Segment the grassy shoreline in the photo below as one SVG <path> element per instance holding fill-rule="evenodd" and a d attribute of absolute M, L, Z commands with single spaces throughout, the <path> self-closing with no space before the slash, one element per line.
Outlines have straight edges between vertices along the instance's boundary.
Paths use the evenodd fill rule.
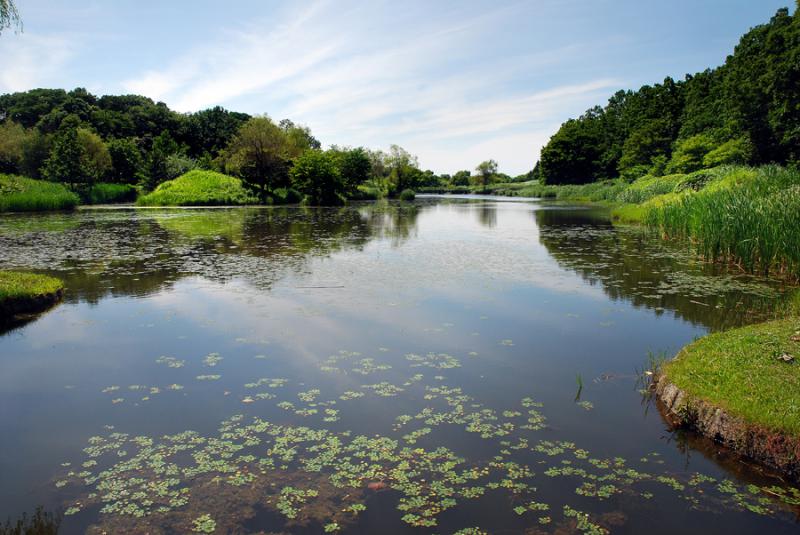
<path fill-rule="evenodd" d="M 36 313 L 45 310 L 57 302 L 62 296 L 64 285 L 59 279 L 43 275 L 28 272 L 6 271 L 0 271 L 0 323 L 10 322 L 16 314 Z"/>
<path fill-rule="evenodd" d="M 684 347 L 674 359 L 664 364 L 658 372 L 654 388 L 663 415 L 673 425 L 690 429 L 751 459 L 777 470 L 791 478 L 800 480 L 800 363 L 796 360 L 800 352 L 800 317 L 794 316 L 709 335 Z"/>

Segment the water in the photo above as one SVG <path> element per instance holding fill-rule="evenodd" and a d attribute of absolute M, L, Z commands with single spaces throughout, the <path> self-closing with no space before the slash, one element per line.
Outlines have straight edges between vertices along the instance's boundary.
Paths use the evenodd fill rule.
<path fill-rule="evenodd" d="M 797 510 L 761 490 L 783 482 L 697 437 L 669 431 L 656 407 L 642 396 L 641 372 L 650 353 L 670 355 L 699 335 L 763 318 L 787 292 L 776 283 L 728 274 L 696 261 L 684 249 L 609 224 L 606 212 L 536 202 L 431 198 L 411 204 L 358 204 L 347 208 L 101 209 L 38 216 L 6 215 L 0 218 L 0 269 L 23 268 L 57 275 L 67 283 L 65 301 L 49 313 L 0 335 L 0 518 L 15 517 L 38 506 L 66 512 L 60 533 L 176 533 L 217 529 L 217 533 L 319 533 L 325 528 L 351 533 L 453 533 L 472 526 L 490 533 L 609 531 L 614 533 L 735 532 L 797 533 Z"/>

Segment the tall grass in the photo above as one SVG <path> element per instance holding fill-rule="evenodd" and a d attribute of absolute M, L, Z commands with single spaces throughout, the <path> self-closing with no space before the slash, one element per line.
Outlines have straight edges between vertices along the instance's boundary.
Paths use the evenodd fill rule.
<path fill-rule="evenodd" d="M 0 174 L 0 212 L 15 211 L 44 211 L 73 209 L 79 202 L 79 197 L 70 191 L 62 184 L 25 178 L 13 175 Z"/>
<path fill-rule="evenodd" d="M 137 195 L 137 191 L 133 186 L 126 184 L 99 183 L 94 185 L 86 192 L 82 196 L 82 200 L 87 204 L 101 204 L 114 203 L 131 202 L 135 200 Z"/>
<path fill-rule="evenodd" d="M 698 252 L 708 260 L 731 262 L 752 273 L 777 274 L 800 280 L 800 172 L 775 166 L 767 166 L 756 169 L 748 169 L 746 173 L 739 168 L 733 168 L 699 192 L 678 197 L 675 201 L 651 208 L 645 215 L 645 224 L 662 232 L 665 236 L 689 239 Z"/>
<path fill-rule="evenodd" d="M 137 204 L 144 206 L 194 206 L 258 204 L 258 199 L 244 187 L 241 181 L 237 178 L 211 171 L 199 170 L 193 170 L 175 179 L 162 183 L 152 192 L 139 198 Z"/>

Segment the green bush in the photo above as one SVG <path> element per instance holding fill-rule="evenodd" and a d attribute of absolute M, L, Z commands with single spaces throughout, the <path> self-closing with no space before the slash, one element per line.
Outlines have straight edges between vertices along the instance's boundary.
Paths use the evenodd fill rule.
<path fill-rule="evenodd" d="M 749 162 L 753 155 L 753 149 L 752 144 L 747 137 L 743 137 L 735 139 L 729 140 L 705 155 L 703 159 L 703 165 L 706 167 L 712 167 L 729 164 L 745 164 Z"/>
<path fill-rule="evenodd" d="M 196 206 L 219 205 L 241 205 L 258 203 L 258 198 L 245 188 L 239 179 L 212 171 L 202 170 L 193 170 L 175 179 L 162 183 L 152 192 L 139 198 L 137 204 L 144 206 Z"/>
<path fill-rule="evenodd" d="M 0 174 L 0 212 L 11 211 L 34 211 L 67 210 L 73 209 L 79 202 L 78 196 L 69 190 L 62 184 L 25 178 L 13 175 L 6 175 Z"/>
<path fill-rule="evenodd" d="M 131 185 L 125 184 L 99 183 L 90 187 L 86 192 L 82 194 L 82 201 L 87 204 L 103 204 L 114 203 L 131 202 L 135 200 L 137 195 L 137 190 Z"/>
<path fill-rule="evenodd" d="M 416 193 L 411 189 L 405 189 L 400 193 L 399 197 L 401 201 L 412 201 L 416 198 Z"/>

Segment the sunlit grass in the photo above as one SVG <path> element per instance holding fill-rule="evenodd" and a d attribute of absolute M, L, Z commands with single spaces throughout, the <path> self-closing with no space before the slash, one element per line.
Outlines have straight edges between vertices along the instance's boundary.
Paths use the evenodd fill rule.
<path fill-rule="evenodd" d="M 800 434 L 800 363 L 784 361 L 778 357 L 787 354 L 800 358 L 800 342 L 793 340 L 800 329 L 800 319 L 789 318 L 710 335 L 684 348 L 676 359 L 665 364 L 662 369 L 670 381 L 690 395 L 722 407 L 731 414 L 771 429 Z"/>
<path fill-rule="evenodd" d="M 193 170 L 175 179 L 162 183 L 152 192 L 139 198 L 137 204 L 144 206 L 192 206 L 257 204 L 257 198 L 249 192 L 238 178 L 211 171 Z"/>
<path fill-rule="evenodd" d="M 25 272 L 4 271 L 0 271 L 0 303 L 10 299 L 31 299 L 56 293 L 63 288 L 63 283 L 59 280 L 53 277 Z"/>
<path fill-rule="evenodd" d="M 32 179 L 11 175 L 0 174 L 0 212 L 67 210 L 74 208 L 79 202 L 78 196 L 70 191 L 62 184 Z"/>

